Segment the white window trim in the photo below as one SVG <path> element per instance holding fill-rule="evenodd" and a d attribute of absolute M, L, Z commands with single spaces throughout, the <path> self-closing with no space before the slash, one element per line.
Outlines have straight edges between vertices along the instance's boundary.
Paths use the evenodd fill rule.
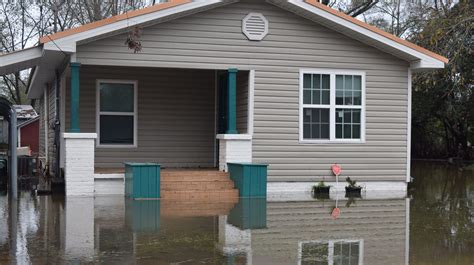
<path fill-rule="evenodd" d="M 138 132 L 137 134 L 138 128 L 137 129 L 138 121 L 138 104 L 137 98 L 138 98 L 137 94 L 138 80 L 129 80 L 107 79 L 97 79 L 96 84 L 96 131 L 97 135 L 96 148 L 137 148 L 138 146 L 137 142 L 138 142 L 137 138 Z M 134 141 L 132 145 L 112 144 L 114 145 L 104 144 L 100 144 L 100 115 L 109 115 L 130 116 L 134 116 Z M 134 84 L 134 110 L 133 114 L 128 112 L 100 112 L 100 83 L 106 83 L 129 84 Z"/>
<path fill-rule="evenodd" d="M 366 73 L 363 71 L 346 70 L 334 69 L 300 69 L 299 86 L 299 143 L 304 144 L 332 144 L 336 143 L 349 144 L 363 144 L 366 140 Z M 362 92 L 361 105 L 361 135 L 360 139 L 336 139 L 335 132 L 336 125 L 335 118 L 335 112 L 336 108 L 344 108 L 353 109 L 355 106 L 346 106 L 336 105 L 336 80 L 335 75 L 360 75 L 362 84 L 361 85 Z M 330 109 L 330 139 L 304 139 L 303 134 L 303 110 L 305 107 L 318 108 L 326 108 Z M 313 105 L 303 104 L 303 78 L 304 74 L 326 74 L 330 75 L 330 105 Z"/>
<path fill-rule="evenodd" d="M 302 260 L 302 256 L 303 244 L 312 244 L 316 243 L 321 244 L 327 244 L 328 246 L 328 265 L 333 265 L 334 263 L 334 247 L 335 243 L 359 243 L 359 257 L 358 264 L 361 265 L 363 264 L 364 256 L 364 240 L 362 239 L 342 239 L 340 240 L 318 240 L 302 241 L 298 243 L 298 265 L 301 265 Z"/>

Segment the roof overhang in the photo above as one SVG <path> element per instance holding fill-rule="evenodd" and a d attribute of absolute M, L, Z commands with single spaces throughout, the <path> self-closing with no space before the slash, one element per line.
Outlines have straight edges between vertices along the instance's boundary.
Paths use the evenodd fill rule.
<path fill-rule="evenodd" d="M 64 70 L 65 62 L 69 59 L 69 54 L 64 52 L 56 51 L 48 51 L 43 48 L 43 55 L 40 61 L 33 70 L 31 74 L 30 79 L 29 86 L 27 90 L 27 95 L 29 99 L 37 99 L 41 97 L 44 92 L 44 88 L 51 84 L 55 78 L 58 71 L 61 72 Z"/>
<path fill-rule="evenodd" d="M 38 64 L 40 60 L 43 55 L 43 51 L 41 47 L 34 47 L 30 48 L 2 55 L 1 54 L 0 61 L 0 75 L 4 75 L 17 72 L 28 69 L 34 67 Z"/>
<path fill-rule="evenodd" d="M 30 74 L 29 82 L 29 86 L 27 89 L 27 96 L 31 99 L 39 98 L 41 96 L 46 85 L 54 80 L 57 71 L 68 57 L 69 54 L 58 51 L 46 51 L 42 45 L 6 54 L 0 56 L 0 75 L 5 75 L 33 68 Z"/>
<path fill-rule="evenodd" d="M 407 41 L 394 36 L 379 29 L 335 10 L 320 3 L 315 0 L 266 0 L 268 2 L 301 16 L 316 22 L 366 44 L 374 47 L 382 51 L 389 53 L 410 63 L 410 68 L 415 71 L 444 68 L 446 63 L 448 63 L 448 59 L 425 49 Z"/>

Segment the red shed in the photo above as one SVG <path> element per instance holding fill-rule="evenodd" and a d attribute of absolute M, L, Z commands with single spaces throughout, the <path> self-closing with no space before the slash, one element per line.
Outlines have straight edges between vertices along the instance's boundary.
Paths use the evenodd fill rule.
<path fill-rule="evenodd" d="M 29 146 L 33 154 L 34 153 L 38 153 L 39 151 L 39 116 L 37 117 L 29 120 L 23 123 L 18 126 L 18 137 L 19 145 L 20 147 L 24 147 Z"/>

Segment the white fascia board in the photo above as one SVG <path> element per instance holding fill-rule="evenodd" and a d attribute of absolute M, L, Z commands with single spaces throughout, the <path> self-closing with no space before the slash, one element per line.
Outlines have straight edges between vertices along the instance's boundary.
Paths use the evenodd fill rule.
<path fill-rule="evenodd" d="M 102 26 L 97 28 L 75 34 L 56 40 L 45 43 L 43 47 L 47 50 L 60 50 L 64 52 L 72 53 L 76 53 L 76 44 L 81 41 L 124 29 L 169 16 L 216 4 L 223 2 L 222 0 L 200 0 L 155 12 L 134 17 Z M 236 1 L 228 1 L 232 3 Z"/>
<path fill-rule="evenodd" d="M 433 69 L 442 69 L 445 67 L 445 63 L 434 59 L 429 60 L 431 61 L 425 60 L 420 60 L 413 62 L 411 62 L 410 67 L 411 70 L 417 71 Z"/>
<path fill-rule="evenodd" d="M 358 25 L 348 21 L 342 18 L 328 12 L 315 7 L 311 5 L 306 3 L 302 0 L 288 0 L 288 2 L 302 9 L 312 13 L 322 18 L 333 22 L 351 30 L 358 33 L 366 36 L 371 39 L 388 46 L 419 59 L 419 61 L 412 63 L 410 67 L 414 70 L 427 68 L 432 69 L 444 68 L 444 62 L 440 61 L 425 54 L 408 47 L 383 36 Z"/>
<path fill-rule="evenodd" d="M 0 75 L 9 74 L 13 71 L 14 72 L 18 70 L 22 70 L 26 69 L 31 68 L 37 65 L 39 60 L 43 55 L 43 48 L 40 46 L 35 47 L 14 52 L 0 56 Z"/>

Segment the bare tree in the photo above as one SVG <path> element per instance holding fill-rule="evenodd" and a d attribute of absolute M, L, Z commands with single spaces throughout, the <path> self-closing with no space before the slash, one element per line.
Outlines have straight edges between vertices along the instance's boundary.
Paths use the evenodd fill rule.
<path fill-rule="evenodd" d="M 145 7 L 149 1 L 143 0 L 111 0 L 107 1 L 97 0 L 81 0 L 77 1 L 57 0 L 50 0 L 46 1 L 0 1 L 0 29 L 1 33 L 0 44 L 0 53 L 8 53 L 34 46 L 38 44 L 39 37 L 78 26 L 84 24 L 100 20 L 115 15 L 140 8 Z M 27 85 L 28 70 L 7 75 L 0 77 L 0 93 L 8 98 L 15 104 L 22 104 L 27 101 L 25 93 Z"/>
<path fill-rule="evenodd" d="M 378 4 L 380 0 L 331 0 L 318 0 L 322 3 L 336 9 L 353 17 L 357 17 L 357 16 L 361 15 L 370 10 Z"/>
<path fill-rule="evenodd" d="M 32 13 L 36 10 L 28 1 L 20 1 L 14 4 L 7 1 L 0 1 L 0 15 L 3 19 L 0 20 L 0 29 L 2 33 L 2 37 L 0 40 L 0 50 L 3 52 L 12 52 L 21 49 L 23 49 L 34 44 L 33 38 L 34 39 L 38 37 L 38 25 L 39 21 L 36 19 L 32 19 L 36 16 Z M 21 72 L 16 72 L 12 74 L 2 76 L 2 82 L 0 83 L 2 90 L 2 94 L 8 97 L 13 103 L 22 104 L 25 100 L 26 78 L 26 74 Z"/>

